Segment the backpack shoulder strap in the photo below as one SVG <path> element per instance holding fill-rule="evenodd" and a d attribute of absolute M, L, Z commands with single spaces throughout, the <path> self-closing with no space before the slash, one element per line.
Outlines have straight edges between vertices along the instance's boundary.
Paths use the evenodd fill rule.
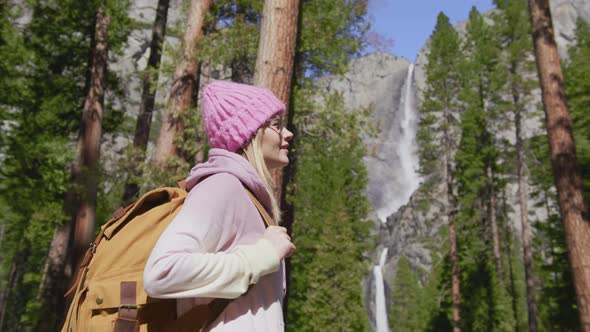
<path fill-rule="evenodd" d="M 261 215 L 264 221 L 266 227 L 273 225 L 275 225 L 275 223 L 273 219 L 266 210 L 260 202 L 249 189 L 245 187 L 247 193 Z"/>

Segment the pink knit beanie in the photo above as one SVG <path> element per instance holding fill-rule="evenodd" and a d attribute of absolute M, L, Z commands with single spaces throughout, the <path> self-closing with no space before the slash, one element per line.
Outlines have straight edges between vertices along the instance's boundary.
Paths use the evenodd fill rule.
<path fill-rule="evenodd" d="M 273 95 L 270 90 L 250 85 L 226 81 L 215 81 L 208 84 L 203 91 L 203 119 L 210 146 L 214 148 L 219 148 L 235 152 L 247 142 L 265 122 L 277 113 L 285 111 L 285 105 Z"/>

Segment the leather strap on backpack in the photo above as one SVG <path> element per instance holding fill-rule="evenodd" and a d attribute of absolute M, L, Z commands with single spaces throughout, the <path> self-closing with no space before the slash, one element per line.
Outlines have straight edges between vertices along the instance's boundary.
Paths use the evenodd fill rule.
<path fill-rule="evenodd" d="M 266 210 L 260 202 L 248 188 L 245 188 L 251 200 L 254 204 L 262 217 L 266 227 L 273 225 L 275 225 L 275 223 L 273 219 Z"/>
<path fill-rule="evenodd" d="M 138 307 L 136 303 L 136 291 L 137 283 L 134 281 L 126 281 L 120 283 L 120 298 L 119 315 L 115 322 L 114 332 L 139 332 Z"/>

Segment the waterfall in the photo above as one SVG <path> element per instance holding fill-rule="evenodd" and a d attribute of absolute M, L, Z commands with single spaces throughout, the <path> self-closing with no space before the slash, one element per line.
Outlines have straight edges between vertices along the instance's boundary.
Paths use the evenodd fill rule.
<path fill-rule="evenodd" d="M 416 171 L 418 165 L 417 148 L 415 140 L 418 120 L 415 97 L 413 89 L 413 81 L 414 65 L 412 62 L 408 69 L 407 76 L 401 91 L 401 100 L 397 118 L 400 124 L 401 132 L 398 140 L 394 145 L 400 160 L 400 168 L 398 180 L 399 187 L 396 188 L 395 196 L 391 197 L 387 205 L 377 211 L 379 219 L 383 222 L 392 214 L 398 210 L 402 205 L 406 204 L 411 196 L 418 187 L 420 182 L 420 178 Z"/>
<path fill-rule="evenodd" d="M 373 270 L 376 289 L 375 296 L 376 296 L 375 301 L 375 318 L 376 332 L 390 332 L 389 328 L 385 298 L 385 290 L 382 270 L 386 260 L 388 248 L 384 248 L 382 252 L 380 257 L 379 264 L 374 266 Z"/>
<path fill-rule="evenodd" d="M 414 93 L 412 88 L 414 65 L 412 62 L 408 69 L 407 77 L 404 88 L 403 101 L 403 119 L 401 123 L 402 131 L 402 135 L 398 149 L 401 161 L 401 165 L 403 170 L 404 178 L 407 179 L 404 189 L 404 193 L 405 201 L 407 201 L 419 185 L 420 180 L 415 168 L 418 166 L 417 147 L 415 140 L 417 127 L 417 112 Z"/>

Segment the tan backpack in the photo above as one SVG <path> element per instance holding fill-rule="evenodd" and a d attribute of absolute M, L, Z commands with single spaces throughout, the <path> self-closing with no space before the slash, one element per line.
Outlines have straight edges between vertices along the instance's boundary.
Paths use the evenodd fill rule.
<path fill-rule="evenodd" d="M 179 212 L 187 194 L 183 182 L 179 182 L 180 188 L 165 187 L 153 190 L 145 194 L 137 201 L 126 208 L 121 208 L 114 213 L 113 218 L 103 225 L 96 239 L 90 246 L 86 253 L 75 283 L 65 296 L 75 292 L 61 332 L 92 331 L 113 331 L 117 332 L 132 331 L 201 331 L 209 324 L 214 321 L 231 301 L 227 299 L 216 299 L 207 305 L 196 306 L 181 317 L 176 317 L 176 299 L 157 299 L 147 296 L 143 286 L 143 271 L 148 258 L 160 235 Z M 265 221 L 266 226 L 273 224 L 273 220 L 250 191 L 246 190 Z"/>

